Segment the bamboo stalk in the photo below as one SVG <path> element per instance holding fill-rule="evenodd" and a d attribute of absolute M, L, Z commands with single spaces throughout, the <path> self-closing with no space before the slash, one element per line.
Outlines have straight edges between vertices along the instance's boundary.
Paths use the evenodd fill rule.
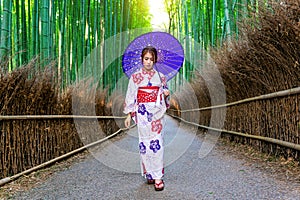
<path fill-rule="evenodd" d="M 1 135 L 0 136 L 0 151 L 3 152 L 4 155 L 5 151 L 5 131 L 3 131 Z M 5 169 L 5 158 L 6 157 L 2 156 L 0 158 L 0 167 L 1 173 L 3 173 L 4 175 L 5 171 L 4 173 Z M 5 129 L 5 127 L 3 125 L 1 126 L 2 130 L 6 130 Z"/>
<path fill-rule="evenodd" d="M 298 144 L 300 141 L 299 137 L 300 127 L 300 120 L 299 122 L 300 115 L 299 102 L 300 98 L 299 100 L 298 96 L 296 96 L 295 104 L 296 114 L 295 118 L 296 120 L 297 117 L 298 121 L 295 120 L 296 127 L 295 134 L 296 132 L 297 139 Z"/>
<path fill-rule="evenodd" d="M 11 146 L 10 144 L 11 138 L 12 137 L 10 133 L 13 132 L 10 129 L 10 124 L 8 124 L 8 126 L 6 128 L 6 133 L 5 133 L 6 135 L 5 140 L 6 138 L 5 144 L 6 142 L 5 147 L 4 155 L 5 159 L 4 162 L 6 166 L 5 165 L 5 169 L 4 167 L 6 173 L 9 172 L 8 165 L 9 167 L 10 159 L 11 155 L 10 157 L 11 150 L 10 152 Z"/>

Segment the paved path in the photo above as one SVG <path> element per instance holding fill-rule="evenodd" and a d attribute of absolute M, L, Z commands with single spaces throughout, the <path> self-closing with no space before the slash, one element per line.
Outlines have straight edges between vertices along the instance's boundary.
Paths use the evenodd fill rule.
<path fill-rule="evenodd" d="M 11 199 L 129 199 L 227 199 L 236 199 L 240 200 L 249 199 L 282 199 L 286 200 L 291 199 L 300 199 L 300 190 L 298 185 L 277 180 L 266 173 L 257 168 L 250 167 L 246 162 L 231 156 L 227 150 L 215 148 L 204 158 L 199 158 L 199 150 L 203 142 L 203 138 L 194 134 L 195 130 L 187 127 L 167 116 L 167 132 L 165 136 L 165 158 L 166 162 L 165 175 L 165 190 L 161 192 L 155 192 L 153 185 L 146 185 L 139 172 L 139 161 L 137 151 L 137 143 L 136 128 L 113 139 L 113 142 L 108 142 L 96 148 L 90 149 L 91 154 L 81 161 L 73 165 L 68 169 L 55 174 L 45 182 L 25 193 L 18 194 Z"/>

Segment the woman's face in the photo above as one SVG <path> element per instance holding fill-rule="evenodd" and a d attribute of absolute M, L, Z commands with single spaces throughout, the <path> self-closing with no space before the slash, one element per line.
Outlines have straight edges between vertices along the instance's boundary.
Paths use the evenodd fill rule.
<path fill-rule="evenodd" d="M 150 71 L 153 69 L 154 59 L 151 53 L 148 52 L 144 55 L 143 60 L 143 65 L 145 70 Z"/>

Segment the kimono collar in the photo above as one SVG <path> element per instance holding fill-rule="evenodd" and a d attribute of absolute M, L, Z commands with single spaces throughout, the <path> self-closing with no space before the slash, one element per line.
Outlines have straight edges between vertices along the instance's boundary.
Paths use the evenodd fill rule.
<path fill-rule="evenodd" d="M 153 69 L 150 71 L 144 70 L 146 69 L 142 68 L 142 72 L 145 76 L 147 74 L 151 77 L 155 74 L 155 70 Z"/>

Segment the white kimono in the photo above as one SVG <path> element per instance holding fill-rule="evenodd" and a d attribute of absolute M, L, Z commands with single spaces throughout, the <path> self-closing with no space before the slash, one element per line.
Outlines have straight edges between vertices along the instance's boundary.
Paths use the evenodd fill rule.
<path fill-rule="evenodd" d="M 149 179 L 161 179 L 164 174 L 164 167 L 163 163 L 164 147 L 163 139 L 165 122 L 164 117 L 166 110 L 169 106 L 169 99 L 163 95 L 164 88 L 167 88 L 165 76 L 155 70 L 148 72 L 142 68 L 131 76 L 129 83 L 125 101 L 124 112 L 126 114 L 130 113 L 138 127 L 139 141 L 139 145 L 141 160 L 141 167 L 142 175 Z"/>

